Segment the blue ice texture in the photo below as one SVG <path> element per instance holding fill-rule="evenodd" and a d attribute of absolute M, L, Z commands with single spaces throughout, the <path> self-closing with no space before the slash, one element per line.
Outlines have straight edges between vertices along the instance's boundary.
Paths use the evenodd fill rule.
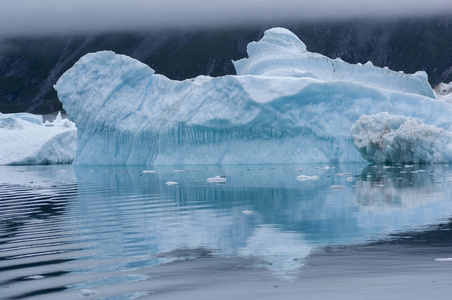
<path fill-rule="evenodd" d="M 452 105 L 436 99 L 425 72 L 407 74 L 373 66 L 371 62 L 364 64 L 350 64 L 339 59 L 331 59 L 320 54 L 308 52 L 305 45 L 296 35 L 284 28 L 273 28 L 266 31 L 262 40 L 248 44 L 248 57 L 234 62 L 237 74 L 219 77 L 200 76 L 182 81 L 176 81 L 155 73 L 150 67 L 132 58 L 109 51 L 102 51 L 85 55 L 59 79 L 55 86 L 60 100 L 69 117 L 77 126 L 77 149 L 74 164 L 83 165 L 180 165 L 209 164 L 277 164 L 302 163 L 364 162 L 361 153 L 368 148 L 358 146 L 349 131 L 362 115 L 373 115 L 383 112 L 396 116 L 401 115 L 415 119 L 421 123 L 450 132 L 452 123 Z"/>

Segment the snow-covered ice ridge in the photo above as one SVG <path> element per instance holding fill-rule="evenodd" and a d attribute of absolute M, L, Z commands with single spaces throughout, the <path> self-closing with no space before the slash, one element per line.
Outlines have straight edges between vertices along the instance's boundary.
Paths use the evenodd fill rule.
<path fill-rule="evenodd" d="M 46 121 L 44 124 L 42 115 L 36 115 L 27 113 L 5 114 L 0 114 L 0 165 L 23 164 L 47 164 L 72 163 L 75 155 L 77 130 L 74 123 L 62 118 L 60 112 L 53 122 Z"/>
<path fill-rule="evenodd" d="M 255 75 L 309 77 L 318 78 L 326 81 L 337 80 L 349 81 L 362 84 L 370 87 L 374 87 L 417 94 L 433 98 L 435 95 L 428 81 L 427 74 L 423 71 L 416 72 L 415 74 L 406 74 L 402 72 L 397 72 L 384 68 L 374 67 L 370 61 L 365 64 L 352 64 L 345 62 L 339 58 L 334 60 L 320 54 L 308 52 L 306 46 L 298 37 L 288 30 L 283 28 L 274 28 L 266 31 L 264 37 L 259 41 L 248 44 L 247 50 L 249 57 L 233 62 L 238 75 Z"/>
<path fill-rule="evenodd" d="M 69 117 L 78 125 L 78 140 L 75 164 L 107 165 L 136 164 L 140 165 L 297 163 L 326 162 L 351 162 L 363 160 L 350 135 L 350 128 L 364 114 L 374 114 L 384 111 L 394 115 L 402 113 L 419 121 L 449 130 L 452 123 L 452 105 L 433 99 L 434 94 L 424 73 L 409 75 L 375 67 L 369 64 L 362 66 L 349 64 L 306 51 L 304 44 L 290 31 L 280 28 L 274 28 L 266 31 L 261 41 L 248 45 L 249 58 L 235 62 L 238 75 L 213 78 L 204 76 L 177 82 L 157 74 L 149 67 L 134 59 L 108 51 L 87 54 L 60 78 L 55 87 Z"/>

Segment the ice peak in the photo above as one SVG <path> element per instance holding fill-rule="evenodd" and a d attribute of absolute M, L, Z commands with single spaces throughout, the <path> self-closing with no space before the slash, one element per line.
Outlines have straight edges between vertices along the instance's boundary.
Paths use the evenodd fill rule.
<path fill-rule="evenodd" d="M 387 69 L 376 67 L 370 61 L 363 65 L 359 64 L 352 64 L 345 62 L 341 59 L 331 59 L 321 54 L 307 51 L 306 46 L 294 33 L 284 28 L 273 28 L 266 31 L 260 41 L 250 43 L 247 49 L 248 57 L 234 62 L 237 75 L 258 75 L 286 77 L 309 77 L 329 81 L 348 81 L 376 88 L 426 96 L 431 98 L 435 97 L 432 89 L 429 84 L 426 74 L 420 72 L 413 74 L 400 73 Z"/>
<path fill-rule="evenodd" d="M 265 31 L 264 36 L 260 41 L 260 43 L 269 43 L 284 47 L 295 48 L 303 52 L 307 51 L 306 45 L 293 33 L 289 30 L 284 28 L 279 27 L 275 27 Z"/>

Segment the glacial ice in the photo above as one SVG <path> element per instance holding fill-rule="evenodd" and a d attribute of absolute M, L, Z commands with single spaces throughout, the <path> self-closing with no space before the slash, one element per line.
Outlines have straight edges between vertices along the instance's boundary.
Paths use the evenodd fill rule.
<path fill-rule="evenodd" d="M 373 115 L 363 115 L 352 127 L 351 132 L 355 145 L 365 159 L 375 163 L 436 163 L 452 161 L 452 133 L 436 126 L 424 124 L 414 118 L 398 115 L 391 115 L 385 112 L 383 112 Z"/>
<path fill-rule="evenodd" d="M 307 52 L 305 45 L 291 32 L 281 27 L 268 30 L 259 42 L 250 43 L 247 58 L 234 62 L 238 76 L 213 77 L 203 76 L 176 82 L 156 73 L 149 67 L 134 59 L 108 51 L 87 54 L 62 76 L 55 86 L 58 96 L 71 120 L 77 124 L 77 151 L 74 163 L 81 165 L 156 165 L 309 163 L 352 162 L 363 161 L 350 135 L 350 128 L 364 114 L 388 113 L 394 115 L 402 114 L 449 131 L 452 124 L 452 106 L 446 102 L 434 99 L 434 93 L 428 84 L 426 74 L 421 72 L 410 75 L 376 67 L 370 63 L 363 65 L 352 65 L 338 59 L 332 60 L 319 54 Z"/>
<path fill-rule="evenodd" d="M 248 45 L 247 50 L 249 57 L 233 62 L 238 75 L 258 75 L 275 76 L 309 77 L 318 78 L 326 81 L 337 80 L 348 81 L 362 84 L 367 86 L 418 94 L 433 98 L 435 95 L 428 82 L 426 73 L 422 71 L 412 74 L 407 74 L 393 71 L 386 68 L 376 68 L 370 61 L 364 65 L 360 64 L 350 64 L 345 62 L 340 58 L 333 60 L 320 54 L 308 52 L 305 44 L 297 38 L 298 37 L 288 30 L 283 28 L 274 28 L 266 31 L 264 36 L 259 42 L 253 42 Z"/>
<path fill-rule="evenodd" d="M 74 123 L 62 118 L 60 113 L 53 122 L 43 122 L 42 116 L 25 113 L 9 114 L 0 114 L 0 165 L 23 164 L 44 164 L 71 163 L 74 159 L 76 147 L 76 138 L 77 132 Z"/>

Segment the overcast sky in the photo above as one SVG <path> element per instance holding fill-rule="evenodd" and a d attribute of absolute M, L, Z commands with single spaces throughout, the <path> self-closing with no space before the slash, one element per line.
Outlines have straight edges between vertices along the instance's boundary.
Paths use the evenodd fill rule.
<path fill-rule="evenodd" d="M 227 0 L 223 1 L 211 0 L 0 0 L 0 36 L 12 35 L 83 32 L 95 32 L 109 30 L 125 30 L 141 28 L 148 29 L 157 29 L 171 27 L 208 26 L 220 26 L 271 21 L 292 20 L 309 20 L 347 18 L 373 18 L 418 16 L 429 16 L 443 14 L 452 15 L 452 0 Z"/>

